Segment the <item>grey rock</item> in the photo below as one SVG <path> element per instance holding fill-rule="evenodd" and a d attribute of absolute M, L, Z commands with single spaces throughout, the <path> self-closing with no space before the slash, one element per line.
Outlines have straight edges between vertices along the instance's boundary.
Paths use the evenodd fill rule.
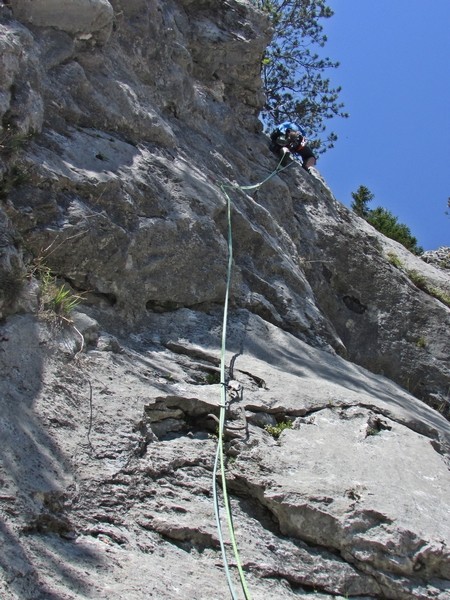
<path fill-rule="evenodd" d="M 448 405 L 450 311 L 443 299 L 450 289 L 449 274 L 381 235 L 338 202 L 318 169 L 308 174 L 295 163 L 278 175 L 257 115 L 263 103 L 258 63 L 270 36 L 268 20 L 249 0 L 128 0 L 59 2 L 14 0 L 0 15 L 0 87 L 2 207 L 0 213 L 0 507 L 1 519 L 0 595 L 4 600 L 69 599 L 226 598 L 228 593 L 214 511 L 213 485 L 220 407 L 225 392 L 227 410 L 223 441 L 224 464 L 238 548 L 252 598 L 322 598 L 447 600 L 450 589 L 448 516 L 450 441 Z M 38 277 L 31 277 L 36 260 L 84 298 L 70 321 L 44 315 L 38 304 Z M 228 202 L 231 212 L 233 255 L 223 382 L 220 362 L 229 247 Z M 239 590 L 238 574 L 224 519 L 225 544 L 234 586 Z"/>
<path fill-rule="evenodd" d="M 108 334 L 103 334 L 99 332 L 99 334 L 96 346 L 98 350 L 110 352 L 118 353 L 122 352 L 122 348 L 119 342 L 116 337 Z"/>
<path fill-rule="evenodd" d="M 19 311 L 21 303 L 24 301 L 25 293 L 26 283 L 26 274 L 22 256 L 22 252 L 18 248 L 18 236 L 4 211 L 0 208 L 0 319 L 4 318 L 9 314 Z"/>
<path fill-rule="evenodd" d="M 146 325 L 173 339 L 175 327 L 180 341 L 190 336 L 193 346 L 184 354 L 158 348 L 137 350 L 125 345 L 122 355 L 88 350 L 69 365 L 48 333 L 30 317 L 12 317 L 2 329 L 1 368 L 10 375 L 1 383 L 2 421 L 2 502 L 12 528 L 3 541 L 10 550 L 4 568 L 14 582 L 5 598 L 30 597 L 32 581 L 38 590 L 72 594 L 74 598 L 84 598 L 92 585 L 100 597 L 123 593 L 133 585 L 132 598 L 144 598 L 149 589 L 163 598 L 173 598 L 174 586 L 191 598 L 226 596 L 211 495 L 211 476 L 216 446 L 215 423 L 208 415 L 218 415 L 221 385 L 190 383 L 185 374 L 198 362 L 194 349 L 218 356 L 217 319 L 181 310 L 176 323 L 165 315 L 154 316 Z M 310 346 L 254 316 L 232 315 L 230 344 L 241 344 L 242 352 L 234 361 L 234 381 L 242 384 L 244 394 L 230 405 L 228 425 L 236 425 L 237 403 L 249 412 L 301 420 L 301 427 L 284 431 L 276 442 L 260 423 L 249 422 L 248 429 L 226 441 L 227 475 L 236 533 L 253 597 L 298 597 L 294 589 L 315 587 L 324 594 L 399 598 L 445 597 L 448 574 L 447 500 L 450 482 L 447 462 L 450 426 L 443 417 L 388 380 Z M 82 570 L 86 589 L 55 579 L 58 566 L 47 562 L 44 547 L 59 553 L 58 564 Z M 164 590 L 153 578 L 156 571 L 161 575 L 163 560 L 171 575 Z M 175 377 L 161 378 L 170 360 Z M 23 539 L 14 531 L 25 527 L 29 533 Z M 36 569 L 40 574 L 39 585 L 32 578 Z M 19 447 L 10 445 L 11 439 L 21 439 Z M 201 580 L 200 594 L 192 587 Z M 265 386 L 254 384 L 264 378 Z"/>
<path fill-rule="evenodd" d="M 70 319 L 74 326 L 77 330 L 82 336 L 86 344 L 97 345 L 98 340 L 100 335 L 100 328 L 98 323 L 93 319 L 87 315 L 79 311 L 75 311 L 70 314 Z"/>
<path fill-rule="evenodd" d="M 53 27 L 76 35 L 82 39 L 89 39 L 94 36 L 103 43 L 109 38 L 112 29 L 113 15 L 113 8 L 108 0 L 11 0 L 11 5 L 14 16 L 19 20 L 40 27 Z"/>
<path fill-rule="evenodd" d="M 422 260 L 439 268 L 446 270 L 450 270 L 450 247 L 444 246 L 432 251 L 428 251 L 424 252 L 421 256 Z"/>

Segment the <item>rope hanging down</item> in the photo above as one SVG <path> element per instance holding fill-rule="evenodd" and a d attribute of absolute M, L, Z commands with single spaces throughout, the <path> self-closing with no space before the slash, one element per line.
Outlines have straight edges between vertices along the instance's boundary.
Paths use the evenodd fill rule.
<path fill-rule="evenodd" d="M 223 501 L 229 534 L 241 585 L 245 600 L 252 600 L 247 585 L 240 558 L 235 536 L 230 505 L 227 488 L 223 447 L 223 440 L 227 403 L 227 384 L 225 374 L 226 337 L 227 329 L 229 297 L 231 283 L 233 253 L 231 215 L 231 198 L 224 188 L 244 190 L 251 190 L 258 189 L 274 176 L 289 166 L 294 161 L 281 168 L 281 160 L 275 170 L 261 182 L 253 185 L 245 186 L 221 184 L 220 187 L 226 199 L 227 207 L 228 237 L 228 260 L 222 331 L 220 373 L 221 392 L 220 397 L 220 411 L 218 431 L 218 440 L 213 472 L 213 496 L 215 515 L 219 539 L 228 586 L 233 600 L 238 600 L 233 584 L 226 553 L 221 521 L 217 485 L 217 476 L 220 467 L 220 473 L 222 488 Z"/>

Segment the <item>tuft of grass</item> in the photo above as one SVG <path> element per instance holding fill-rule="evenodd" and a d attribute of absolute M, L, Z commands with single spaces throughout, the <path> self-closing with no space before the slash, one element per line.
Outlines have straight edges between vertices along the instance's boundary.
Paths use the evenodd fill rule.
<path fill-rule="evenodd" d="M 4 156 L 8 157 L 14 155 L 24 147 L 34 134 L 33 132 L 27 133 L 23 133 L 15 129 L 11 124 L 7 124 L 3 129 L 0 135 L 0 153 Z"/>
<path fill-rule="evenodd" d="M 409 278 L 418 288 L 427 293 L 441 302 L 445 305 L 450 308 L 450 294 L 439 288 L 433 286 L 429 284 L 428 280 L 421 274 L 414 270 L 409 270 L 405 272 Z"/>
<path fill-rule="evenodd" d="M 423 291 L 427 292 L 428 290 L 427 280 L 425 276 L 414 270 L 407 270 L 406 273 L 407 275 L 414 285 Z"/>
<path fill-rule="evenodd" d="M 198 385 L 214 385 L 220 383 L 221 377 L 220 371 L 204 371 L 200 373 L 192 375 Z"/>
<path fill-rule="evenodd" d="M 54 315 L 66 321 L 71 322 L 70 316 L 73 310 L 79 305 L 83 298 L 79 295 L 75 294 L 64 284 L 58 284 L 56 275 L 53 274 L 50 268 L 41 261 L 37 261 L 32 270 L 32 274 L 40 283 L 40 311 L 49 315 Z"/>
<path fill-rule="evenodd" d="M 426 339 L 422 336 L 418 338 L 416 342 L 416 346 L 419 348 L 424 349 L 427 347 L 427 343 Z"/>
<path fill-rule="evenodd" d="M 434 287 L 430 287 L 429 289 L 429 293 L 448 307 L 450 308 L 450 294 L 449 294 L 438 288 Z"/>
<path fill-rule="evenodd" d="M 403 264 L 399 257 L 394 253 L 390 251 L 387 255 L 388 262 L 395 267 L 399 269 L 403 268 Z"/>
<path fill-rule="evenodd" d="M 291 420 L 287 420 L 281 422 L 274 426 L 270 425 L 266 425 L 264 428 L 273 438 L 277 440 L 285 429 L 292 429 L 293 424 Z"/>
<path fill-rule="evenodd" d="M 415 270 L 409 270 L 405 269 L 403 264 L 399 257 L 394 252 L 387 253 L 387 261 L 395 267 L 403 271 L 414 285 L 431 296 L 437 299 L 449 308 L 450 306 L 450 294 L 439 288 L 430 285 L 426 277 L 417 271 Z"/>
<path fill-rule="evenodd" d="M 220 372 L 209 372 L 211 373 L 207 373 L 204 379 L 205 383 L 209 385 L 220 383 Z"/>
<path fill-rule="evenodd" d="M 81 300 L 80 296 L 74 295 L 64 284 L 57 288 L 51 300 L 51 306 L 56 314 L 68 317 L 73 310 L 78 306 Z"/>

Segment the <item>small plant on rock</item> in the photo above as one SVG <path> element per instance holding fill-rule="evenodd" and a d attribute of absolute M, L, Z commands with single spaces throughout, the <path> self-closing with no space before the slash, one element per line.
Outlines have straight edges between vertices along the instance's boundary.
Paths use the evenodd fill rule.
<path fill-rule="evenodd" d="M 204 380 L 206 384 L 211 385 L 215 384 L 220 383 L 220 372 L 211 372 L 206 374 Z"/>
<path fill-rule="evenodd" d="M 416 342 L 416 346 L 421 349 L 425 349 L 427 347 L 427 343 L 426 339 L 422 336 L 418 338 L 418 339 Z"/>
<path fill-rule="evenodd" d="M 413 284 L 421 290 L 438 300 L 448 307 L 450 307 L 450 294 L 443 290 L 434 286 L 432 286 L 424 275 L 415 270 L 409 270 L 405 268 L 402 262 L 395 253 L 389 252 L 387 255 L 387 259 L 391 265 L 403 271 L 408 277 Z"/>
<path fill-rule="evenodd" d="M 380 433 L 380 429 L 378 429 L 375 427 L 368 427 L 366 430 L 366 437 L 379 435 L 378 434 Z"/>
<path fill-rule="evenodd" d="M 387 258 L 390 264 L 395 267 L 399 269 L 403 268 L 403 264 L 400 259 L 395 253 L 391 252 L 387 253 Z"/>
<path fill-rule="evenodd" d="M 406 273 L 414 285 L 431 296 L 435 298 L 450 308 L 450 294 L 439 288 L 430 285 L 426 277 L 414 270 L 408 270 Z"/>
<path fill-rule="evenodd" d="M 3 127 L 0 136 L 0 154 L 4 156 L 11 156 L 22 150 L 27 143 L 33 136 L 35 132 L 24 133 L 17 130 L 12 124 L 8 123 Z"/>
<path fill-rule="evenodd" d="M 57 279 L 48 266 L 44 265 L 42 261 L 37 261 L 34 266 L 32 273 L 40 283 L 40 311 L 49 315 L 54 315 L 68 322 L 71 321 L 70 316 L 71 312 L 81 303 L 82 297 L 74 293 L 64 284 L 60 285 L 57 281 Z"/>
<path fill-rule="evenodd" d="M 274 426 L 270 425 L 266 425 L 264 428 L 273 438 L 277 440 L 285 429 L 292 429 L 293 424 L 291 420 L 287 420 L 278 423 Z"/>
<path fill-rule="evenodd" d="M 75 308 L 80 303 L 81 299 L 79 296 L 75 295 L 67 288 L 63 285 L 56 287 L 55 295 L 51 299 L 51 306 L 56 314 L 63 316 L 68 317 Z"/>
<path fill-rule="evenodd" d="M 407 275 L 414 285 L 423 291 L 427 292 L 427 280 L 425 276 L 414 270 L 408 270 Z"/>
<path fill-rule="evenodd" d="M 428 291 L 434 297 L 450 308 L 450 294 L 449 294 L 438 288 L 434 287 L 430 287 Z"/>

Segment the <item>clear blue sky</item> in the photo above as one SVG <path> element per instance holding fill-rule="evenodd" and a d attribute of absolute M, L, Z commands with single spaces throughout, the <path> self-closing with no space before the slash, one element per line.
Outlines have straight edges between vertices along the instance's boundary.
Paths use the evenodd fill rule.
<path fill-rule="evenodd" d="M 445 215 L 450 189 L 450 0 L 327 0 L 335 15 L 329 19 L 322 21 L 328 40 L 323 53 L 341 64 L 326 74 L 335 86 L 342 85 L 341 97 L 350 118 L 330 120 L 329 127 L 340 136 L 334 149 L 319 158 L 318 167 L 338 199 L 349 207 L 352 194 L 361 184 L 367 186 L 376 197 L 369 207 L 384 206 L 408 226 L 420 245 L 426 250 L 450 245 L 450 216 Z"/>

